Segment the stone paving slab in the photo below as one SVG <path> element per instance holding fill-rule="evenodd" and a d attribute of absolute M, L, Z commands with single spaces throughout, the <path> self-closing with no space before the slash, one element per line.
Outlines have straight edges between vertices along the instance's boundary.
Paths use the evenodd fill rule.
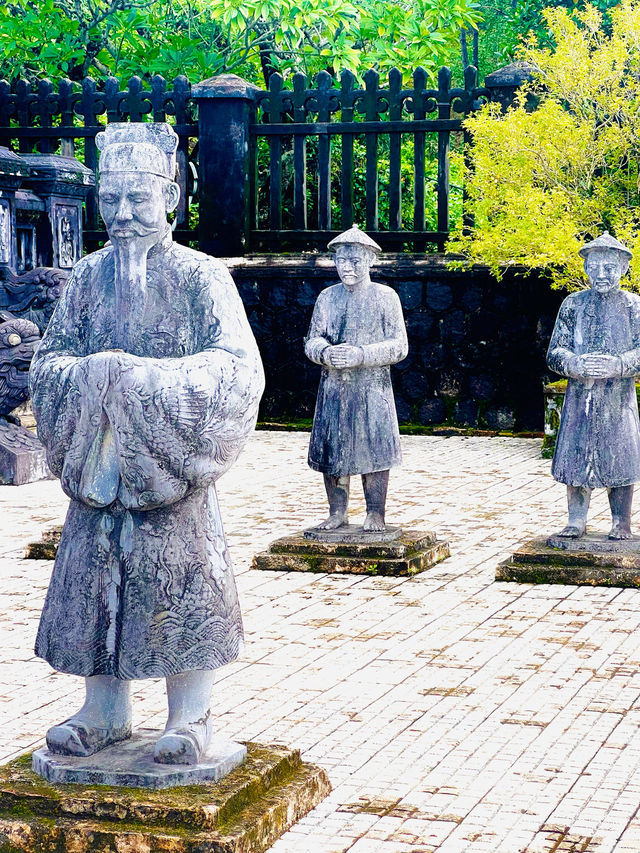
<path fill-rule="evenodd" d="M 305 467 L 307 434 L 258 432 L 235 468 L 219 482 L 220 500 L 238 580 L 247 636 L 244 656 L 221 672 L 213 707 L 223 737 L 301 748 L 304 759 L 327 769 L 334 792 L 272 847 L 272 853 L 609 853 L 640 853 L 640 589 L 494 583 L 495 568 L 523 542 L 558 531 L 564 525 L 565 491 L 549 477 L 550 462 L 540 458 L 540 440 L 478 437 L 402 437 L 405 469 L 392 472 L 387 521 L 416 529 L 432 529 L 451 544 L 451 558 L 412 578 L 251 571 L 251 558 L 275 539 L 318 523 L 326 514 L 322 478 Z M 82 700 L 78 679 L 52 672 L 31 650 L 52 563 L 21 559 L 26 543 L 63 518 L 66 500 L 55 482 L 0 489 L 0 641 L 6 652 L 0 666 L 0 758 L 6 760 L 42 744 L 45 728 L 67 716 Z M 165 696 L 161 681 L 135 683 L 134 723 L 152 727 L 163 726 Z M 593 498 L 592 528 L 608 531 L 608 508 L 604 491 Z M 360 494 L 351 517 L 355 523 L 365 514 Z"/>

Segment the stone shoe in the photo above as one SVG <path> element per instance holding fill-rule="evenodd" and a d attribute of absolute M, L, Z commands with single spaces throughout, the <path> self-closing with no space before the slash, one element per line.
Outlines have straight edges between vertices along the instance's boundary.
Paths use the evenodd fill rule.
<path fill-rule="evenodd" d="M 119 727 L 95 727 L 81 721 L 72 718 L 49 729 L 46 736 L 46 741 L 49 751 L 56 754 L 80 756 L 82 757 L 89 756 L 101 750 L 114 743 L 130 738 L 132 733 L 131 722 Z"/>
<path fill-rule="evenodd" d="M 167 729 L 157 742 L 154 751 L 154 761 L 163 764 L 176 764 L 197 765 L 204 754 L 211 738 L 212 730 L 212 721 L 207 717 L 206 721 L 187 724 L 177 727 Z"/>

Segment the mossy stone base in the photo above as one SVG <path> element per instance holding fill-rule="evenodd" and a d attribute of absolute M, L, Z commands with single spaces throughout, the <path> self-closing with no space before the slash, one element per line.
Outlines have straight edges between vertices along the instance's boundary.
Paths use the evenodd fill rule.
<path fill-rule="evenodd" d="M 496 581 L 507 581 L 523 583 L 539 583 L 640 588 L 640 552 L 636 549 L 608 551 L 589 550 L 589 541 L 579 540 L 585 544 L 581 550 L 569 550 L 549 547 L 546 537 L 532 540 L 517 549 L 511 557 L 498 566 L 495 576 Z"/>
<path fill-rule="evenodd" d="M 58 525 L 48 529 L 43 533 L 41 541 L 28 544 L 25 555 L 25 559 L 31 559 L 54 560 L 57 554 L 62 532 L 62 525 Z"/>
<path fill-rule="evenodd" d="M 328 794 L 332 788 L 324 769 L 302 762 L 298 751 L 249 743 L 247 760 L 219 782 L 154 791 L 145 789 L 103 786 L 51 785 L 31 770 L 31 755 L 26 755 L 0 768 L 0 853 L 193 853 L 261 853 Z"/>
<path fill-rule="evenodd" d="M 434 532 L 416 531 L 404 531 L 396 541 L 363 543 L 343 542 L 321 542 L 308 539 L 302 533 L 278 539 L 270 545 L 269 550 L 253 557 L 252 568 L 268 570 L 403 576 L 422 572 L 450 555 L 449 542 L 438 540 Z"/>

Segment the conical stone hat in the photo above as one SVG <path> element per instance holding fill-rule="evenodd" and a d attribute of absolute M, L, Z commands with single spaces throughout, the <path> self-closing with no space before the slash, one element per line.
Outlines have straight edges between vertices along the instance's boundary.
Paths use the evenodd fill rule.
<path fill-rule="evenodd" d="M 380 246 L 364 232 L 355 225 L 331 240 L 328 244 L 328 249 L 332 251 L 336 251 L 337 247 L 341 245 L 360 245 L 365 246 L 377 253 L 382 251 Z"/>
<path fill-rule="evenodd" d="M 602 249 L 614 250 L 622 253 L 630 259 L 632 256 L 632 252 L 620 242 L 606 231 L 602 235 L 583 246 L 578 252 L 581 257 L 586 258 L 591 251 Z"/>

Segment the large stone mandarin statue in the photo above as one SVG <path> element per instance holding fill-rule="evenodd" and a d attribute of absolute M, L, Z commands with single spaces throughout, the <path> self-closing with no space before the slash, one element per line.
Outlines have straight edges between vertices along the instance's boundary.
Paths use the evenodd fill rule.
<path fill-rule="evenodd" d="M 334 530 L 347 524 L 350 476 L 361 474 L 367 510 L 363 528 L 367 532 L 383 531 L 385 527 L 385 507 L 390 468 L 401 463 L 398 425 L 389 366 L 405 358 L 408 350 L 406 330 L 399 298 L 391 288 L 371 281 L 369 269 L 381 248 L 356 226 L 330 241 L 329 248 L 335 252 L 335 263 L 341 283 L 330 287 L 321 292 L 316 302 L 305 346 L 306 357 L 322 367 L 308 458 L 309 467 L 323 473 L 330 514 L 318 529 Z"/>
<path fill-rule="evenodd" d="M 31 367 L 31 393 L 40 438 L 46 447 L 49 465 L 71 500 L 38 632 L 36 652 L 58 670 L 86 677 L 86 702 L 76 714 L 47 732 L 47 746 L 56 754 L 89 755 L 131 735 L 130 680 L 166 677 L 169 713 L 165 734 L 155 743 L 156 762 L 197 764 L 211 736 L 210 697 L 215 669 L 237 658 L 243 634 L 239 605 L 214 484 L 234 462 L 254 427 L 264 382 L 259 352 L 228 269 L 219 261 L 173 242 L 167 217 L 180 199 L 175 177 L 177 137 L 168 124 L 113 124 L 96 138 L 101 151 L 99 201 L 111 244 L 77 262 Z"/>
<path fill-rule="evenodd" d="M 569 378 L 552 468 L 553 478 L 567 485 L 569 522 L 559 535 L 566 538 L 581 538 L 584 534 L 592 489 L 600 487 L 608 488 L 612 520 L 609 538 L 615 540 L 631 538 L 630 520 L 634 483 L 640 481 L 640 428 L 634 378 L 640 371 L 640 296 L 620 289 L 620 279 L 627 272 L 632 253 L 607 232 L 580 249 L 591 288 L 570 294 L 561 306 L 550 343 L 547 360 L 550 369 Z"/>

